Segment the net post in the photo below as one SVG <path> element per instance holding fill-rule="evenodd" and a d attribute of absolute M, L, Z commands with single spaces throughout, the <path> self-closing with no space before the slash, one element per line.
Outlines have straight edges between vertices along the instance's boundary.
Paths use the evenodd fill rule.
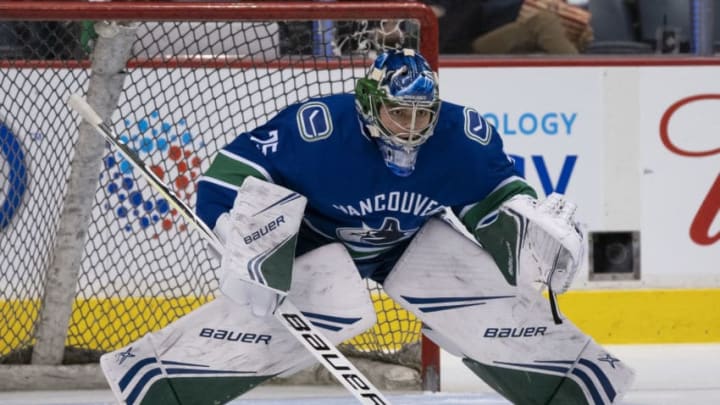
<path fill-rule="evenodd" d="M 440 354 L 439 347 L 432 341 L 423 334 L 422 337 L 421 364 L 421 386 L 423 391 L 439 392 L 441 388 L 440 383 Z"/>
<path fill-rule="evenodd" d="M 105 147 L 105 143 L 86 122 L 80 125 L 78 140 L 75 149 L 75 157 L 72 161 L 67 193 L 60 219 L 52 262 L 47 269 L 46 286 L 36 331 L 36 343 L 32 351 L 31 365 L 57 365 L 62 363 L 68 329 L 89 222 L 98 183 L 98 176 Z M 125 66 L 130 54 L 136 30 L 130 25 L 120 25 L 108 22 L 98 23 L 97 30 L 100 35 L 94 53 L 88 90 L 88 99 L 102 117 L 107 118 L 115 108 L 123 87 Z"/>

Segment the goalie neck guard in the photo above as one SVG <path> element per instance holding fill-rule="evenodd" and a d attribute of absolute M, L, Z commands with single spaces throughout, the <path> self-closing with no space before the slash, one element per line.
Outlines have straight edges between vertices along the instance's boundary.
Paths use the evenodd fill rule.
<path fill-rule="evenodd" d="M 419 148 L 433 133 L 437 121 L 440 105 L 437 76 L 431 69 L 427 61 L 412 49 L 392 49 L 379 55 L 371 67 L 366 77 L 358 80 L 356 87 L 356 104 L 358 112 L 371 137 L 376 140 L 386 164 L 395 175 L 408 176 L 413 172 Z"/>

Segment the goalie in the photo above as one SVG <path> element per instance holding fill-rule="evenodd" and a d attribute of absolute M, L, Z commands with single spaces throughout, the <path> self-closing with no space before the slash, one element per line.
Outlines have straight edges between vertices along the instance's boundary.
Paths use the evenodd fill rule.
<path fill-rule="evenodd" d="M 157 360 L 172 386 L 169 369 L 192 376 L 213 375 L 212 385 L 193 391 L 191 384 L 153 393 L 155 399 L 172 390 L 176 403 L 220 403 L 244 392 L 270 377 L 295 372 L 313 361 L 269 315 L 284 301 L 278 290 L 288 290 L 293 302 L 337 344 L 374 325 L 374 312 L 361 278 L 370 278 L 385 286 L 385 292 L 423 321 L 425 334 L 450 353 L 460 356 L 471 370 L 510 401 L 523 404 L 606 404 L 616 402 L 630 386 L 633 372 L 558 314 L 553 295 L 566 291 L 583 259 L 584 240 L 574 221 L 575 206 L 556 193 L 539 202 L 533 189 L 517 174 L 497 132 L 476 110 L 439 100 L 437 77 L 424 58 L 412 50 L 402 49 L 381 53 L 351 94 L 332 95 L 289 106 L 260 127 L 239 136 L 220 151 L 198 184 L 197 213 L 224 243 L 221 270 L 221 296 L 163 330 L 145 337 L 135 347 Z M 122 369 L 119 364 L 132 352 L 125 348 L 104 359 L 103 368 L 118 396 L 136 400 L 149 389 L 137 363 Z M 287 272 L 269 274 L 257 270 L 261 262 L 293 254 L 297 259 Z M 462 232 L 438 218 L 450 209 L 465 227 Z M 551 306 L 536 286 L 548 287 Z M 223 385 L 234 378 L 232 390 Z"/>

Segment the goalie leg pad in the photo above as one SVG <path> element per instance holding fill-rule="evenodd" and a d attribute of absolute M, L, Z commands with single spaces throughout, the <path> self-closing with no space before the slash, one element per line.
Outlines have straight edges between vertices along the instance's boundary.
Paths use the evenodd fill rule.
<path fill-rule="evenodd" d="M 388 295 L 412 312 L 433 330 L 428 336 L 452 353 L 460 355 L 468 367 L 496 390 L 514 403 L 540 404 L 557 403 L 614 403 L 628 389 L 633 377 L 633 370 L 604 350 L 567 320 L 561 324 L 555 324 L 548 308 L 548 301 L 536 290 L 523 285 L 513 286 L 504 278 L 491 257 L 473 241 L 465 237 L 440 220 L 433 219 L 420 230 L 383 285 Z"/>
<path fill-rule="evenodd" d="M 110 386 L 119 402 L 127 405 L 160 403 L 175 405 L 194 403 L 224 403 L 288 368 L 290 356 L 289 347 L 299 346 L 291 335 L 277 322 L 268 322 L 251 314 L 249 306 L 240 306 L 221 296 L 160 330 L 146 335 L 139 340 L 114 352 L 103 355 L 100 360 L 101 367 Z M 288 361 L 281 361 L 287 355 Z"/>
<path fill-rule="evenodd" d="M 313 250 L 296 259 L 293 274 L 292 286 L 288 297 L 313 325 L 318 328 L 335 346 L 371 328 L 376 322 L 376 313 L 365 282 L 361 277 L 352 259 L 346 249 L 339 243 L 333 243 Z M 302 349 L 303 356 L 307 358 L 295 367 L 285 372 L 281 376 L 290 375 L 314 363 L 314 359 Z"/>
<path fill-rule="evenodd" d="M 160 330 L 146 335 L 132 344 L 102 356 L 100 364 L 114 394 L 121 403 L 181 405 L 203 403 L 225 403 L 275 375 L 286 375 L 312 364 L 315 360 L 287 329 L 273 317 L 258 317 L 252 314 L 249 300 L 237 296 L 232 300 L 223 295 Z M 365 285 L 346 250 L 338 243 L 321 247 L 296 259 L 289 297 L 313 324 L 323 332 L 332 343 L 337 344 L 362 332 L 375 323 L 375 313 Z"/>

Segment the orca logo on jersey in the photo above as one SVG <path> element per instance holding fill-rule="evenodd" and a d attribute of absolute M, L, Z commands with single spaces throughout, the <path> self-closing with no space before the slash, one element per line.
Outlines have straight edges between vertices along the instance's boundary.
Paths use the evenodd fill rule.
<path fill-rule="evenodd" d="M 305 141 L 312 142 L 329 137 L 333 130 L 329 109 L 326 104 L 319 102 L 309 102 L 300 107 L 297 113 L 297 122 L 299 131 L 302 137 Z"/>
<path fill-rule="evenodd" d="M 394 244 L 410 237 L 419 229 L 417 228 L 406 230 L 401 229 L 400 222 L 397 218 L 390 217 L 386 217 L 379 228 L 373 228 L 368 226 L 363 222 L 361 228 L 338 228 L 336 234 L 341 240 L 352 243 L 362 243 L 381 246 Z"/>
<path fill-rule="evenodd" d="M 285 223 L 284 215 L 280 215 L 272 221 L 255 231 L 250 234 L 243 237 L 245 244 L 248 245 L 261 238 L 267 234 L 280 227 L 280 224 Z"/>

